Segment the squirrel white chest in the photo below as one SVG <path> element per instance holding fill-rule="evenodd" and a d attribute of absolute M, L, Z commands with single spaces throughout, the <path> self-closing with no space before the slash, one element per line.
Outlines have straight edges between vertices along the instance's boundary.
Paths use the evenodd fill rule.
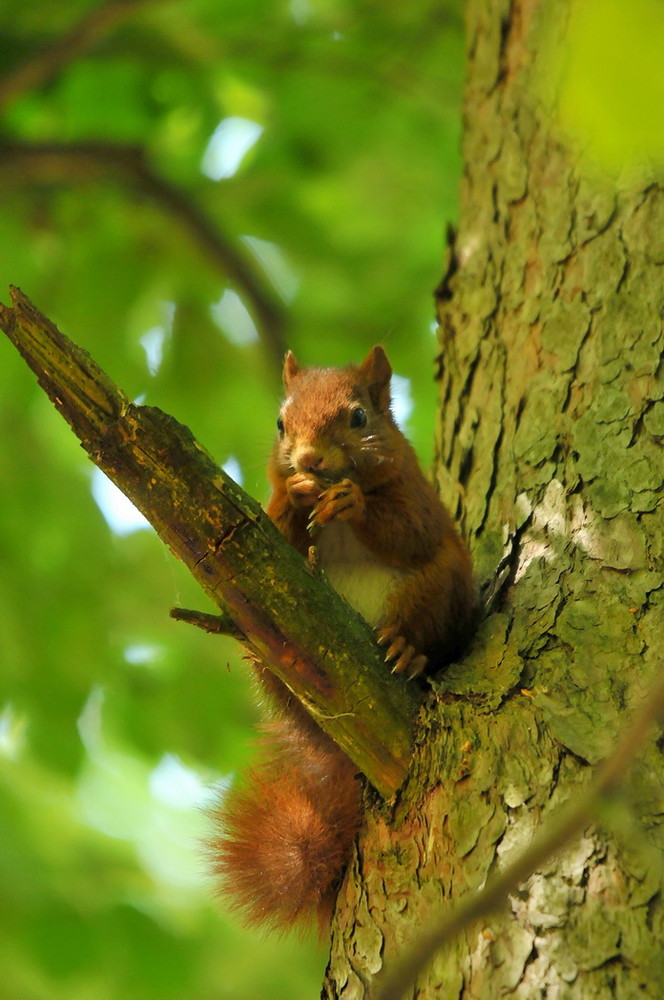
<path fill-rule="evenodd" d="M 323 528 L 316 542 L 320 563 L 335 590 L 374 627 L 379 624 L 383 617 L 388 599 L 395 586 L 403 579 L 404 571 L 385 564 L 358 540 L 352 528 L 342 522 L 332 522 Z"/>

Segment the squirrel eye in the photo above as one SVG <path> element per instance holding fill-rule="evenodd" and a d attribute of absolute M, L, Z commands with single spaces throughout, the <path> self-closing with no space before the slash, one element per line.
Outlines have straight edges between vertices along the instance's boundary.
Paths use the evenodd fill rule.
<path fill-rule="evenodd" d="M 365 410 L 358 407 L 352 411 L 350 418 L 350 428 L 360 428 L 366 426 L 367 422 L 367 416 Z"/>
<path fill-rule="evenodd" d="M 285 431 L 285 427 L 283 419 L 280 416 L 277 420 L 276 425 L 280 435 L 283 435 Z"/>

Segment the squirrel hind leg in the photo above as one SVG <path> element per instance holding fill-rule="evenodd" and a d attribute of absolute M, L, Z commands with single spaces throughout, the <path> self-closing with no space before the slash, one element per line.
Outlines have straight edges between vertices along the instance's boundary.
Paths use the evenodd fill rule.
<path fill-rule="evenodd" d="M 230 793 L 212 817 L 219 821 L 220 830 L 210 844 L 214 872 L 220 879 L 220 893 L 229 899 L 232 907 L 241 910 L 248 925 L 264 925 L 282 931 L 317 920 L 321 933 L 325 932 L 331 918 L 337 893 L 359 825 L 360 813 L 359 787 L 350 763 L 338 753 L 344 775 L 330 775 L 330 783 L 312 789 L 306 775 L 296 768 L 289 774 L 274 775 L 268 766 L 249 775 L 247 787 Z"/>

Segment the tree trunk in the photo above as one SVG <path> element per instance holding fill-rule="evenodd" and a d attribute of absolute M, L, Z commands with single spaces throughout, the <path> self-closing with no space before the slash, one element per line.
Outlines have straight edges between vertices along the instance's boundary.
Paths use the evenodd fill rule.
<path fill-rule="evenodd" d="M 537 64 L 543 38 L 563 46 L 568 0 L 470 0 L 462 205 L 459 230 L 440 297 L 441 369 L 439 480 L 444 498 L 459 514 L 473 550 L 481 596 L 489 610 L 467 659 L 447 672 L 428 700 L 411 775 L 393 807 L 367 807 L 366 824 L 341 893 L 323 997 L 356 1000 L 371 996 L 371 981 L 444 906 L 452 906 L 520 852 L 562 804 L 585 793 L 595 763 L 608 753 L 664 663 L 662 452 L 664 386 L 661 378 L 664 191 L 649 177 L 622 188 L 591 178 L 552 127 Z M 660 746 L 652 738 L 631 772 L 626 794 L 507 900 L 501 915 L 474 926 L 442 951 L 407 996 L 426 998 L 622 998 L 664 996 L 664 833 L 662 829 L 664 770 Z"/>

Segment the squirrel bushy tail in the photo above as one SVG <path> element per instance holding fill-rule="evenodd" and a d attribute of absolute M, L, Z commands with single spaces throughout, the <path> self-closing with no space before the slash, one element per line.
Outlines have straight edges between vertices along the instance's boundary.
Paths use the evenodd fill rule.
<path fill-rule="evenodd" d="M 220 878 L 221 892 L 251 925 L 267 925 L 280 931 L 316 919 L 323 934 L 331 918 L 337 893 L 359 825 L 361 812 L 360 789 L 354 765 L 313 722 L 299 718 L 299 712 L 295 718 L 284 717 L 264 725 L 258 762 L 245 777 L 241 786 L 228 792 L 214 815 L 219 831 L 210 844 L 214 870 Z"/>

